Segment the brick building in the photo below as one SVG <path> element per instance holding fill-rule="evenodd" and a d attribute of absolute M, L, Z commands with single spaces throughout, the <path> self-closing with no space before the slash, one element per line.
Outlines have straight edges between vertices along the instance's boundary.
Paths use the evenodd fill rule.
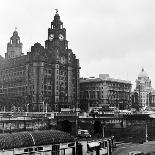
<path fill-rule="evenodd" d="M 79 99 L 79 61 L 76 57 L 72 50 L 68 48 L 68 42 L 66 39 L 66 30 L 63 26 L 58 13 L 55 13 L 54 19 L 51 23 L 51 28 L 48 29 L 48 38 L 45 42 L 45 47 L 40 44 L 41 43 L 36 43 L 31 47 L 31 51 L 24 55 L 22 52 L 22 44 L 16 30 L 14 31 L 9 43 L 7 45 L 7 53 L 5 53 L 5 58 L 0 58 L 0 91 L 1 99 L 0 98 L 1 109 L 0 110 L 11 111 L 59 111 L 63 108 L 73 108 L 78 103 Z"/>
<path fill-rule="evenodd" d="M 101 74 L 100 73 L 99 78 L 81 78 L 80 81 L 80 105 L 81 109 L 86 110 L 87 110 L 91 107 L 103 107 L 104 105 L 108 105 L 112 107 L 115 107 L 119 109 L 127 109 L 130 104 L 130 99 L 131 87 L 132 85 L 130 81 L 121 80 L 112 78 L 110 78 L 108 74 Z"/>

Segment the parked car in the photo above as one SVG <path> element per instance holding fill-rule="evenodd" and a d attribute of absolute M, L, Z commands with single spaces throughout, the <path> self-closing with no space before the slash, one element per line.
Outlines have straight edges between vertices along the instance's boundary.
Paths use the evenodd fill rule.
<path fill-rule="evenodd" d="M 128 155 L 145 155 L 143 152 L 139 151 L 131 151 L 133 152 L 129 152 Z"/>
<path fill-rule="evenodd" d="M 146 155 L 155 155 L 155 151 L 151 151 L 151 152 L 146 153 Z"/>
<path fill-rule="evenodd" d="M 79 129 L 78 132 L 78 137 L 81 138 L 90 138 L 91 136 L 88 131 L 89 130 L 85 130 Z"/>

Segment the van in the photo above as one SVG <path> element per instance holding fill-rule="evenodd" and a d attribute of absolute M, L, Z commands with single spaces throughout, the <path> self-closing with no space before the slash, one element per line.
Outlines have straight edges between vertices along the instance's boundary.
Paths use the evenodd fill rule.
<path fill-rule="evenodd" d="M 78 132 L 78 137 L 81 138 L 90 138 L 91 136 L 88 131 L 89 130 L 85 130 L 79 129 Z"/>

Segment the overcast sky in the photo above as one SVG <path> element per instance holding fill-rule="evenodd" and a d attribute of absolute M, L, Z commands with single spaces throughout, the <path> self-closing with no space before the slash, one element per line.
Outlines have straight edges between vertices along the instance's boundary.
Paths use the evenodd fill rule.
<path fill-rule="evenodd" d="M 110 77 L 124 80 L 128 80 L 132 82 L 134 89 L 135 85 L 135 81 L 142 67 L 148 74 L 152 82 L 153 89 L 155 86 L 155 72 L 154 68 L 155 64 L 155 0 L 0 0 L 0 54 L 4 57 L 7 48 L 7 44 L 16 26 L 23 45 L 23 52 L 26 54 L 34 43 L 39 42 L 44 46 L 44 42 L 47 38 L 48 29 L 55 13 L 55 9 L 58 8 L 61 19 L 67 32 L 67 39 L 69 42 L 69 46 L 80 60 L 81 72 L 80 71 L 82 77 L 90 77 L 94 76 L 97 77 L 101 73 L 110 75 Z"/>

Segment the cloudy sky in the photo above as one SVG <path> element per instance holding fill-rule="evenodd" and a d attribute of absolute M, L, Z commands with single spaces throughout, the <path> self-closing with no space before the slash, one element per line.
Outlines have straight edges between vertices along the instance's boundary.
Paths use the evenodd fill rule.
<path fill-rule="evenodd" d="M 135 81 L 142 67 L 148 74 L 152 82 L 153 89 L 155 86 L 155 72 L 154 68 L 155 64 L 155 0 L 0 0 L 0 54 L 4 57 L 9 39 L 16 27 L 23 44 L 23 52 L 26 54 L 34 43 L 39 42 L 44 46 L 44 42 L 47 38 L 47 31 L 55 13 L 55 9 L 58 8 L 61 19 L 67 31 L 67 39 L 69 42 L 69 46 L 80 60 L 81 70 L 81 77 L 91 77 L 93 76 L 98 77 L 99 74 L 104 73 L 108 73 L 111 77 L 124 80 L 128 80 L 132 82 L 134 89 L 135 85 Z"/>

